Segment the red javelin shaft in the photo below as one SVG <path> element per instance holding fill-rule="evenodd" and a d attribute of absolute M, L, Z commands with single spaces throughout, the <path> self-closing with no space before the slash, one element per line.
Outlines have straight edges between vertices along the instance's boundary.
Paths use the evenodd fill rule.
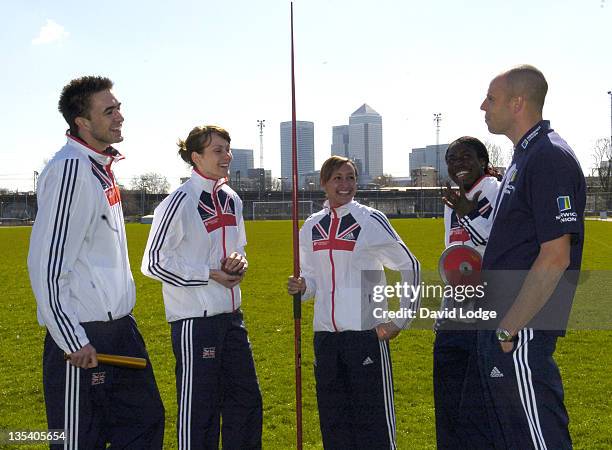
<path fill-rule="evenodd" d="M 296 122 L 295 80 L 294 63 L 293 15 L 293 2 L 291 2 L 291 79 L 292 101 L 292 195 L 293 247 L 293 259 L 294 263 L 293 274 L 296 278 L 300 276 L 299 245 L 298 204 L 297 196 L 298 186 L 297 149 Z M 295 372 L 296 388 L 296 446 L 298 450 L 302 450 L 302 388 L 301 365 L 301 295 L 299 292 L 293 296 L 294 335 Z"/>

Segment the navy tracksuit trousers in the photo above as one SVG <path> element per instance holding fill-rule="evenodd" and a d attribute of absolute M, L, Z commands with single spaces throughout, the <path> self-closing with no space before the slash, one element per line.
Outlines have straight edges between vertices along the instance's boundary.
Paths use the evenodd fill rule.
<path fill-rule="evenodd" d="M 447 330 L 443 324 L 436 334 L 433 358 L 433 374 L 437 449 L 444 450 L 480 449 L 488 450 L 493 448 L 489 426 L 480 379 L 477 354 L 477 332 L 470 324 L 451 323 Z"/>
<path fill-rule="evenodd" d="M 379 341 L 374 329 L 365 331 L 323 332 L 315 332 L 314 337 L 315 367 L 314 367 L 321 432 L 325 449 L 396 449 L 396 429 L 393 396 L 392 368 L 388 341 Z"/>
<path fill-rule="evenodd" d="M 262 419 L 262 400 L 249 341 L 241 311 L 213 316 L 180 320 L 171 323 L 172 343 L 176 361 L 176 381 L 178 410 L 177 421 L 178 449 L 217 449 L 219 445 L 219 432 L 221 432 L 223 449 L 261 449 Z"/>
<path fill-rule="evenodd" d="M 495 449 L 513 450 L 544 449 L 564 450 L 573 448 L 568 429 L 569 418 L 563 402 L 564 396 L 561 377 L 553 356 L 555 350 L 558 333 L 534 330 L 529 327 L 520 331 L 512 352 L 506 353 L 502 351 L 493 331 L 487 330 L 478 331 L 477 342 L 481 380 L 485 397 L 485 404 L 491 427 Z"/>
<path fill-rule="evenodd" d="M 112 449 L 161 449 L 163 444 L 164 426 L 164 410 L 144 342 L 131 315 L 111 322 L 91 322 L 82 324 L 91 343 L 99 353 L 104 353 L 146 358 L 148 363 L 145 369 L 131 369 L 102 364 L 93 369 L 79 369 L 64 360 L 64 353 L 47 332 L 45 340 L 43 360 L 43 381 L 48 425 L 48 429 L 65 429 L 69 436 L 66 447 L 52 444 L 51 448 L 88 449 L 104 449 L 109 442 Z"/>

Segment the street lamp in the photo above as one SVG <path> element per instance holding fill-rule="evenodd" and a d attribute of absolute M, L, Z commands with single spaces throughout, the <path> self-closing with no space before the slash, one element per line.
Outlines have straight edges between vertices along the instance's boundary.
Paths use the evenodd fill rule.
<path fill-rule="evenodd" d="M 312 203 L 312 191 L 313 193 L 315 183 L 313 182 L 308 182 L 309 192 L 309 199 Z"/>
<path fill-rule="evenodd" d="M 279 179 L 281 183 L 281 192 L 282 200 L 284 203 L 284 182 L 289 178 L 287 177 L 282 177 L 282 175 Z"/>

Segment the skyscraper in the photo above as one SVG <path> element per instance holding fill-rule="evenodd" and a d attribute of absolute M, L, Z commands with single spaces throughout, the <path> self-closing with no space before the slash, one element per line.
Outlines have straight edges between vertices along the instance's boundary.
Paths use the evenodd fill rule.
<path fill-rule="evenodd" d="M 349 125 L 342 125 L 340 126 L 333 126 L 332 131 L 332 136 L 331 155 L 336 155 L 345 157 L 349 157 Z"/>
<path fill-rule="evenodd" d="M 296 134 L 297 146 L 298 168 L 298 175 L 302 175 L 306 173 L 314 171 L 314 123 L 309 121 L 296 121 Z M 281 153 L 281 177 L 286 177 L 290 182 L 292 175 L 292 121 L 281 122 L 280 127 Z M 299 186 L 303 188 L 303 177 L 299 176 Z"/>
<path fill-rule="evenodd" d="M 240 178 L 244 179 L 248 177 L 248 170 L 254 168 L 254 158 L 252 149 L 235 149 L 233 148 L 231 149 L 233 157 L 230 167 L 230 177 L 233 181 L 237 178 L 236 174 L 239 170 L 240 174 Z"/>
<path fill-rule="evenodd" d="M 352 159 L 361 161 L 362 171 L 362 180 L 367 181 L 383 174 L 383 153 L 382 130 L 382 117 L 372 108 L 368 104 L 364 104 L 349 117 L 349 154 Z"/>

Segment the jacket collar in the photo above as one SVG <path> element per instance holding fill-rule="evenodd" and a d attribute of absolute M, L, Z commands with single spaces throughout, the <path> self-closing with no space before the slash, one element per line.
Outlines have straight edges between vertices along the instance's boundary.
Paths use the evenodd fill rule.
<path fill-rule="evenodd" d="M 348 214 L 353 207 L 357 202 L 353 200 L 341 206 L 335 208 L 331 208 L 329 204 L 329 200 L 326 200 L 323 205 L 326 210 L 328 210 L 328 213 L 331 213 L 338 217 L 342 217 Z"/>
<path fill-rule="evenodd" d="M 550 128 L 550 121 L 546 120 L 542 120 L 537 123 L 519 140 L 517 145 L 515 148 L 515 152 L 525 151 L 530 147 L 532 143 L 538 140 L 540 136 L 545 135 L 552 131 Z"/>
<path fill-rule="evenodd" d="M 191 178 L 196 185 L 201 189 L 211 193 L 215 190 L 217 190 L 224 184 L 228 182 L 227 178 L 221 178 L 216 180 L 208 177 L 201 173 L 197 168 L 193 168 Z"/>
<path fill-rule="evenodd" d="M 107 148 L 106 152 L 101 152 L 92 147 L 78 137 L 72 135 L 68 132 L 66 133 L 67 139 L 67 144 L 83 153 L 84 154 L 104 166 L 111 164 L 120 160 L 124 159 L 124 156 L 119 153 L 114 147 L 110 146 Z"/>

